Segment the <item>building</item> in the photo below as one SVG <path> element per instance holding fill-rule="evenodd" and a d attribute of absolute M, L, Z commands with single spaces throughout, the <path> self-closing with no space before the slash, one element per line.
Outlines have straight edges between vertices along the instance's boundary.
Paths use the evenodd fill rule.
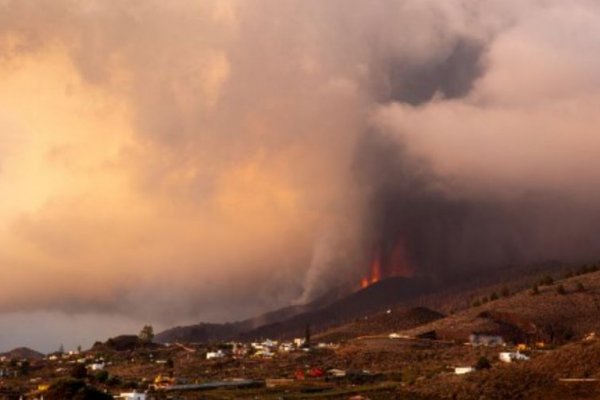
<path fill-rule="evenodd" d="M 529 360 L 529 357 L 517 351 L 518 352 L 503 352 L 499 353 L 499 357 L 500 361 L 506 362 L 509 363 L 515 361 L 522 361 Z"/>
<path fill-rule="evenodd" d="M 471 367 L 455 367 L 454 369 L 454 373 L 457 375 L 461 375 L 473 372 L 475 371 L 475 368 Z"/>
<path fill-rule="evenodd" d="M 469 343 L 473 346 L 505 346 L 505 341 L 501 336 L 475 333 L 472 333 L 469 337 Z"/>
<path fill-rule="evenodd" d="M 215 352 L 207 352 L 206 357 L 206 359 L 210 359 L 221 358 L 225 356 L 224 352 L 221 350 L 219 350 Z"/>
<path fill-rule="evenodd" d="M 127 392 L 125 393 L 121 393 L 116 397 L 117 399 L 126 400 L 146 400 L 147 398 L 145 393 L 131 392 Z"/>

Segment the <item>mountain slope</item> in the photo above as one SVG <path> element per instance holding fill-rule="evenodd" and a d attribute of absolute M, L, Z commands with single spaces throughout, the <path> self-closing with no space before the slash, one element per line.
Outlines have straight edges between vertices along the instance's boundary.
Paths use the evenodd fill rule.
<path fill-rule="evenodd" d="M 508 340 L 515 341 L 540 340 L 559 343 L 566 341 L 573 337 L 581 337 L 591 332 L 600 332 L 600 272 L 594 272 L 554 282 L 552 285 L 540 286 L 538 294 L 532 295 L 530 290 L 524 290 L 506 298 L 501 298 L 477 307 L 473 307 L 442 319 L 405 332 L 410 335 L 418 335 L 435 330 L 437 338 L 462 341 L 467 339 L 470 333 L 474 332 L 504 335 Z M 564 290 L 560 290 L 561 285 Z"/>
<path fill-rule="evenodd" d="M 334 302 L 325 307 L 312 311 L 300 314 L 283 321 L 262 326 L 256 329 L 241 333 L 237 337 L 243 340 L 251 340 L 265 338 L 281 339 L 303 335 L 308 324 L 313 332 L 320 332 L 326 329 L 349 322 L 357 318 L 361 318 L 368 314 L 372 314 L 414 299 L 435 290 L 435 286 L 430 280 L 422 278 L 406 278 L 396 277 L 386 279 Z"/>
<path fill-rule="evenodd" d="M 44 354 L 41 353 L 27 347 L 19 347 L 10 351 L 0 354 L 0 357 L 5 357 L 9 359 L 40 359 L 44 357 Z"/>
<path fill-rule="evenodd" d="M 352 291 L 348 288 L 342 287 L 338 287 L 331 290 L 326 294 L 306 304 L 289 306 L 259 315 L 259 316 L 236 322 L 219 324 L 217 323 L 202 323 L 186 326 L 180 326 L 168 329 L 157 334 L 154 340 L 159 343 L 180 342 L 203 342 L 223 340 L 229 340 L 241 334 L 258 328 L 262 326 L 274 324 L 304 313 L 319 309 L 327 306 L 341 298 L 346 296 Z"/>

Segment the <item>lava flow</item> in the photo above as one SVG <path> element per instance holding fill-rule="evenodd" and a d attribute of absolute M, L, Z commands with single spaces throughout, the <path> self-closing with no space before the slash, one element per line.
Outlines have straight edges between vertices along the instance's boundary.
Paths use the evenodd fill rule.
<path fill-rule="evenodd" d="M 395 244 L 388 253 L 383 253 L 379 250 L 376 250 L 373 258 L 369 266 L 369 270 L 367 274 L 363 276 L 360 282 L 360 289 L 365 288 L 372 284 L 376 283 L 382 279 L 382 278 L 396 276 L 411 276 L 411 269 L 409 266 L 407 254 L 405 248 L 404 241 L 400 239 Z"/>

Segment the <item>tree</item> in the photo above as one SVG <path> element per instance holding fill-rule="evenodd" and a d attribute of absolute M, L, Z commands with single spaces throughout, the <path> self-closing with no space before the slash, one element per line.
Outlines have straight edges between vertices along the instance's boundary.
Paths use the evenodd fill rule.
<path fill-rule="evenodd" d="M 484 358 L 483 356 L 479 358 L 475 366 L 476 369 L 479 370 L 485 369 L 489 369 L 491 368 L 491 364 L 489 360 L 485 357 Z"/>
<path fill-rule="evenodd" d="M 144 342 L 148 343 L 153 341 L 154 337 L 154 333 L 153 328 L 151 325 L 145 325 L 142 329 L 139 334 L 139 339 Z"/>
<path fill-rule="evenodd" d="M 76 364 L 71 370 L 70 374 L 72 378 L 77 379 L 83 379 L 87 377 L 87 370 L 84 364 Z"/>
<path fill-rule="evenodd" d="M 63 344 L 60 344 L 58 351 L 59 354 L 64 354 L 64 348 Z"/>
<path fill-rule="evenodd" d="M 30 368 L 30 364 L 28 360 L 24 360 L 18 363 L 19 367 L 19 374 L 23 376 L 28 375 L 29 373 Z"/>
<path fill-rule="evenodd" d="M 311 346 L 311 338 L 310 325 L 308 324 L 306 325 L 305 334 L 305 339 L 303 344 L 302 345 L 303 348 L 310 348 Z"/>
<path fill-rule="evenodd" d="M 501 290 L 501 296 L 506 298 L 510 296 L 510 291 L 508 287 L 506 286 L 504 286 Z"/>
<path fill-rule="evenodd" d="M 108 372 L 105 370 L 101 370 L 94 375 L 95 380 L 96 380 L 100 383 L 104 383 L 108 380 L 109 376 Z"/>

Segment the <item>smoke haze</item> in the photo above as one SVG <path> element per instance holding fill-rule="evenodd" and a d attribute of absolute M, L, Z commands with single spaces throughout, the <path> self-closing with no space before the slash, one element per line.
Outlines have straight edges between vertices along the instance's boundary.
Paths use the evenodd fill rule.
<path fill-rule="evenodd" d="M 44 339 L 32 334 L 23 339 L 44 350 L 79 344 L 102 320 L 103 334 L 126 332 L 148 321 L 159 327 L 192 322 L 233 320 L 317 296 L 333 286 L 358 283 L 376 254 L 381 260 L 384 274 L 432 275 L 447 279 L 457 272 L 556 259 L 583 260 L 600 256 L 599 216 L 600 137 L 595 130 L 600 121 L 600 5 L 593 1 L 407 0 L 390 1 L 242 0 L 167 2 L 139 1 L 0 0 L 0 314 L 0 329 L 32 333 L 50 319 L 63 321 Z M 0 349 L 16 343 L 0 335 Z"/>

